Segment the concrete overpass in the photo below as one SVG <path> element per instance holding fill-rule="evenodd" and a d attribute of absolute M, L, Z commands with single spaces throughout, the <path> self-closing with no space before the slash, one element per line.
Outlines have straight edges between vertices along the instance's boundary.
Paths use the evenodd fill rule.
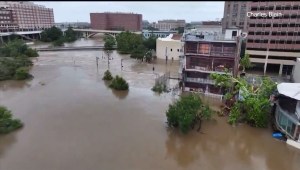
<path fill-rule="evenodd" d="M 87 37 L 88 38 L 93 36 L 99 33 L 109 34 L 115 37 L 115 35 L 120 33 L 125 31 L 108 30 L 103 30 L 87 29 L 72 29 L 75 31 L 81 32 L 85 33 L 85 37 Z M 136 32 L 131 32 L 137 34 L 142 34 L 142 31 L 134 31 Z"/>
<path fill-rule="evenodd" d="M 72 47 L 54 47 L 50 48 L 52 47 L 48 48 L 33 48 L 36 49 L 38 51 L 67 51 L 82 50 L 95 50 L 104 49 L 104 46 L 100 46 L 102 45 L 98 46 L 88 46 Z M 117 46 L 114 46 L 113 49 L 116 49 Z"/>

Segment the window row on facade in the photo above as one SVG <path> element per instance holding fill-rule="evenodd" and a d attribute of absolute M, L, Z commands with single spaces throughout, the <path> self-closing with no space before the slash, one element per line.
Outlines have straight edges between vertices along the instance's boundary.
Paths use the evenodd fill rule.
<path fill-rule="evenodd" d="M 300 44 L 300 40 L 295 41 L 293 40 L 282 40 L 276 39 L 278 40 L 270 40 L 270 44 Z M 260 39 L 254 39 L 256 40 L 250 39 L 249 38 L 247 42 L 250 43 L 268 43 L 269 40 L 265 39 L 264 40 Z"/>
<path fill-rule="evenodd" d="M 247 34 L 250 35 L 265 35 L 280 36 L 300 36 L 300 32 L 296 31 L 280 31 L 274 32 L 264 31 L 266 32 L 261 31 L 255 32 L 251 31 Z"/>
<path fill-rule="evenodd" d="M 250 25 L 249 23 L 249 27 L 300 27 L 300 23 L 273 23 L 273 25 L 270 23 L 259 23 L 255 24 L 251 23 Z"/>
<path fill-rule="evenodd" d="M 273 9 L 278 10 L 296 10 L 300 9 L 300 6 L 298 5 L 295 5 L 291 6 L 275 6 L 277 7 L 273 6 L 265 6 L 255 7 L 251 7 L 251 11 L 260 11 L 275 10 Z"/>

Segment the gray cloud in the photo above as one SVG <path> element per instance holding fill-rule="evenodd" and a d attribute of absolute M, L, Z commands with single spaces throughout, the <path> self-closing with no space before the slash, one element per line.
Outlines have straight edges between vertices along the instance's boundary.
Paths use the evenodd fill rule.
<path fill-rule="evenodd" d="M 86 22 L 90 22 L 89 14 L 92 12 L 129 12 L 138 13 L 143 15 L 143 20 L 147 20 L 153 22 L 163 19 L 184 19 L 188 22 L 193 21 L 216 20 L 217 18 L 220 19 L 223 17 L 224 5 L 224 1 L 214 2 L 176 2 L 115 2 L 96 2 L 92 1 L 76 2 L 64 2 L 60 1 L 52 2 L 47 2 L 39 1 L 34 3 L 41 5 L 44 5 L 49 8 L 53 8 L 54 14 L 55 22 L 74 22 L 79 21 Z"/>

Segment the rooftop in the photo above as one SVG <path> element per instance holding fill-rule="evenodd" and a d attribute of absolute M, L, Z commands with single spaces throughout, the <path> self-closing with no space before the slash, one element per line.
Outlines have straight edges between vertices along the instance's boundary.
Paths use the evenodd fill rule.
<path fill-rule="evenodd" d="M 225 38 L 225 35 L 223 34 L 215 34 L 207 33 L 209 34 L 198 33 L 194 34 L 190 33 L 188 33 L 183 36 L 184 41 L 204 41 L 223 42 L 234 43 L 236 42 L 236 38 Z"/>

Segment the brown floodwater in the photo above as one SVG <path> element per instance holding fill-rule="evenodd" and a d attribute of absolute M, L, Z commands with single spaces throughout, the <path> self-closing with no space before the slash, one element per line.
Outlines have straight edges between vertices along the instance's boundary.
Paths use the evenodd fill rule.
<path fill-rule="evenodd" d="M 110 62 L 110 69 L 113 75 L 119 74 L 129 82 L 130 88 L 128 92 L 119 92 L 109 89 L 108 84 L 102 80 L 103 72 L 108 68 L 107 59 L 102 59 L 102 51 L 68 51 L 64 52 L 41 52 L 39 58 L 34 60 L 35 64 L 31 71 L 35 79 L 24 81 L 6 81 L 0 82 L 0 104 L 8 107 L 14 113 L 15 117 L 20 118 L 25 124 L 24 128 L 10 134 L 0 136 L 0 170 L 94 170 L 98 169 L 109 170 L 154 170 L 158 169 L 171 170 L 189 169 L 194 170 L 242 170 L 300 170 L 300 151 L 272 138 L 271 130 L 254 128 L 244 125 L 233 127 L 226 123 L 226 118 L 216 117 L 209 121 L 205 121 L 200 133 L 193 131 L 185 135 L 167 128 L 165 112 L 174 97 L 170 94 L 158 95 L 151 91 L 156 75 L 152 71 L 153 65 L 131 60 L 125 55 L 112 54 L 113 58 Z M 161 74 L 166 71 L 170 71 L 175 75 L 178 70 L 178 63 L 169 62 L 167 66 L 164 61 L 158 61 L 154 64 L 156 73 Z M 124 59 L 124 70 L 121 71 L 120 58 Z M 98 70 L 96 66 L 96 57 L 100 57 Z M 176 84 L 176 80 L 170 83 Z"/>

